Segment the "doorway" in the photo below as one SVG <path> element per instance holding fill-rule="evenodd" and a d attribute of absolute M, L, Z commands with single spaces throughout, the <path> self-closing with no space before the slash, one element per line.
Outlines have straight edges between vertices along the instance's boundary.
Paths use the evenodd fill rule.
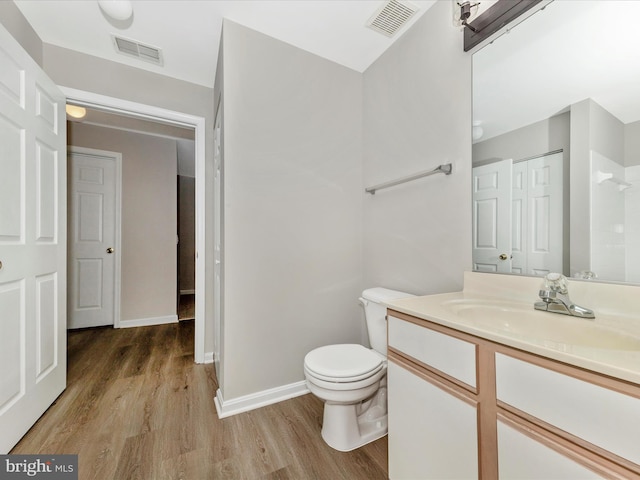
<path fill-rule="evenodd" d="M 180 138 L 177 142 L 177 161 L 178 165 L 177 188 L 177 229 L 178 235 L 177 256 L 177 269 L 178 277 L 176 293 L 178 310 L 178 321 L 194 320 L 195 316 L 195 189 L 194 141 Z"/>
<path fill-rule="evenodd" d="M 68 234 L 68 284 L 67 293 L 69 297 L 67 310 L 68 320 L 67 328 L 72 329 L 94 327 L 114 324 L 114 319 L 120 317 L 120 237 L 121 173 L 122 157 L 119 153 L 78 147 L 68 146 Z"/>
<path fill-rule="evenodd" d="M 561 272 L 563 268 L 563 151 L 559 151 L 517 161 L 506 159 L 473 168 L 473 267 L 475 271 L 498 273 L 514 273 L 523 275 L 542 276 L 554 271 Z"/>
<path fill-rule="evenodd" d="M 196 249 L 195 268 L 195 363 L 205 363 L 205 353 L 204 323 L 205 319 L 205 292 L 204 288 L 205 272 L 205 149 L 205 118 L 186 114 L 161 108 L 74 89 L 61 87 L 69 103 L 106 112 L 118 114 L 131 118 L 157 122 L 161 124 L 170 125 L 193 129 L 195 133 L 195 242 Z"/>

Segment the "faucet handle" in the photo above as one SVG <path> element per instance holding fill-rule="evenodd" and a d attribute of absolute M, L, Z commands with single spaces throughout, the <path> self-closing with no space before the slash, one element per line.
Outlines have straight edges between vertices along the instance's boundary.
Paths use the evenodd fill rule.
<path fill-rule="evenodd" d="M 555 292 L 565 295 L 568 293 L 568 284 L 567 279 L 563 274 L 553 272 L 546 275 L 540 290 Z"/>

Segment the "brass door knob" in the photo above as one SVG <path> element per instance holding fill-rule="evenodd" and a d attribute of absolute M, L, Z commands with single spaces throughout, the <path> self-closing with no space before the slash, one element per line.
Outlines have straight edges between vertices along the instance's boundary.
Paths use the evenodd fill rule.
<path fill-rule="evenodd" d="M 106 249 L 106 251 L 108 254 L 112 254 L 114 251 L 115 250 L 111 247 L 110 247 Z"/>
<path fill-rule="evenodd" d="M 508 255 L 503 253 L 499 257 L 500 260 L 506 260 L 510 257 Z"/>
<path fill-rule="evenodd" d="M 2 269 L 3 265 L 1 260 L 0 263 L 0 269 Z"/>

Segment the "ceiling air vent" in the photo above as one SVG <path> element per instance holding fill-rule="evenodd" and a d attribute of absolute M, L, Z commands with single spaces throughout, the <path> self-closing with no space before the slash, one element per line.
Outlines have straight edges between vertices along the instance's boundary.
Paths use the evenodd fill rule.
<path fill-rule="evenodd" d="M 163 59 L 161 50 L 155 47 L 143 44 L 134 40 L 127 39 L 120 37 L 112 36 L 116 52 L 158 65 L 163 65 Z"/>
<path fill-rule="evenodd" d="M 406 1 L 390 0 L 383 4 L 373 16 L 369 20 L 366 25 L 376 31 L 389 37 L 391 37 L 418 11 L 418 7 Z"/>

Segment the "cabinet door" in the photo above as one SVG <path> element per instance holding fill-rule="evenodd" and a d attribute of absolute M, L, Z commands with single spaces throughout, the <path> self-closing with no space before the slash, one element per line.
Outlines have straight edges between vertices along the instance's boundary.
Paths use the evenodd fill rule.
<path fill-rule="evenodd" d="M 522 480 L 558 479 L 567 480 L 585 480 L 606 478 L 599 475 L 573 460 L 546 446 L 502 422 L 498 420 L 498 464 L 499 476 L 501 480 L 517 479 Z"/>
<path fill-rule="evenodd" d="M 478 479 L 477 412 L 477 408 L 469 402 L 465 401 L 402 367 L 390 361 L 388 367 L 389 475 L 391 480 L 412 479 Z"/>

